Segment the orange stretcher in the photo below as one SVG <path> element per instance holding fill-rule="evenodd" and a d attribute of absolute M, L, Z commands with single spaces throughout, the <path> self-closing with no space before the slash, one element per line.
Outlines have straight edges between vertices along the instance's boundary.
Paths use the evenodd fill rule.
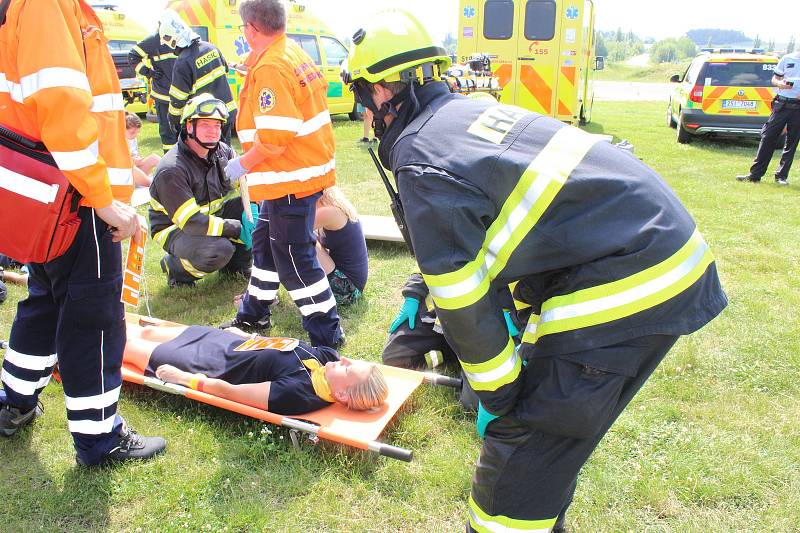
<path fill-rule="evenodd" d="M 307 414 L 293 417 L 277 414 L 206 393 L 144 375 L 135 367 L 126 365 L 123 357 L 122 380 L 184 397 L 277 425 L 289 428 L 293 443 L 297 446 L 296 432 L 306 433 L 313 442 L 321 438 L 408 462 L 412 460 L 413 451 L 377 441 L 378 437 L 398 410 L 421 383 L 459 388 L 462 382 L 458 379 L 431 373 L 426 373 L 382 365 L 381 369 L 387 382 L 389 391 L 388 398 L 381 408 L 374 412 L 353 411 L 338 403 Z M 126 313 L 126 320 L 144 326 L 175 326 L 179 324 L 130 313 Z"/>

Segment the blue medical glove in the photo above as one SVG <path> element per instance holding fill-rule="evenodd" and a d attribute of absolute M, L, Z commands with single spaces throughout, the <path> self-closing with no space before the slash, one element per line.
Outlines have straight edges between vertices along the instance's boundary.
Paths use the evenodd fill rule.
<path fill-rule="evenodd" d="M 228 179 L 233 182 L 237 181 L 240 178 L 248 172 L 243 166 L 241 162 L 241 158 L 235 158 L 227 162 L 225 169 L 225 174 Z"/>
<path fill-rule="evenodd" d="M 241 217 L 242 225 L 239 238 L 245 245 L 246 249 L 252 249 L 252 234 L 255 228 L 256 223 L 258 219 L 259 209 L 257 204 L 250 203 L 250 211 L 254 222 L 249 221 L 244 210 Z"/>
<path fill-rule="evenodd" d="M 518 335 L 519 331 L 512 320 L 510 311 L 504 311 L 504 316 L 506 323 L 507 329 L 511 337 L 514 337 Z"/>
<path fill-rule="evenodd" d="M 393 333 L 407 320 L 409 324 L 409 328 L 413 330 L 415 327 L 416 316 L 419 308 L 419 300 L 412 297 L 405 297 L 405 300 L 399 312 L 390 326 L 389 333 Z"/>
<path fill-rule="evenodd" d="M 485 433 L 487 428 L 490 423 L 500 417 L 487 412 L 479 400 L 477 413 L 476 424 L 477 432 L 481 439 L 485 438 Z"/>

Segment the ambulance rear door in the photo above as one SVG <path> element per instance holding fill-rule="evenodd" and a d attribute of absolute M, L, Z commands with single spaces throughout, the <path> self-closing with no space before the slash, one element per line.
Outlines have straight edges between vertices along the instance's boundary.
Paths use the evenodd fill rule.
<path fill-rule="evenodd" d="M 502 88 L 499 101 L 509 104 L 515 103 L 517 81 L 518 77 L 516 65 L 517 47 L 515 35 L 515 24 L 519 16 L 519 8 L 513 0 L 462 0 L 460 5 L 458 49 L 459 53 L 458 61 L 465 64 L 473 53 L 490 55 L 492 70 Z"/>
<path fill-rule="evenodd" d="M 555 118 L 570 123 L 577 123 L 584 89 L 578 85 L 585 79 L 586 54 L 585 47 L 591 39 L 587 36 L 588 24 L 587 17 L 591 16 L 591 3 L 577 0 L 565 0 L 556 16 L 561 20 L 560 38 L 558 38 L 559 47 L 554 67 L 557 68 L 555 92 Z"/>
<path fill-rule="evenodd" d="M 515 100 L 516 104 L 524 108 L 546 115 L 555 116 L 558 109 L 557 85 L 559 74 L 559 49 L 562 19 L 560 15 L 562 2 L 554 0 L 525 0 L 519 3 L 519 16 L 516 28 L 517 58 L 519 72 Z"/>

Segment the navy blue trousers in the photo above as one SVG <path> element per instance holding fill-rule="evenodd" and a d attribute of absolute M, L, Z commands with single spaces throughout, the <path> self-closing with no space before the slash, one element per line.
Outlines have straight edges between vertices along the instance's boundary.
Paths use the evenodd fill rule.
<path fill-rule="evenodd" d="M 239 319 L 253 323 L 270 316 L 269 306 L 275 299 L 279 285 L 282 283 L 301 312 L 303 328 L 308 332 L 312 345 L 334 346 L 342 335 L 335 301 L 328 280 L 316 257 L 316 239 L 313 229 L 317 201 L 321 192 L 302 198 L 297 198 L 293 195 L 262 202 L 258 219 L 253 236 L 253 265 L 250 282 L 237 315 Z"/>
<path fill-rule="evenodd" d="M 126 337 L 123 306 L 120 300 L 122 281 L 120 243 L 112 243 L 112 235 L 107 226 L 90 208 L 79 208 L 81 224 L 74 242 L 65 254 L 50 262 L 29 264 L 29 296 L 18 304 L 3 365 L 1 378 L 8 404 L 26 410 L 35 407 L 41 391 L 49 382 L 54 366 L 58 363 L 65 396 L 68 424 L 78 456 L 87 464 L 95 464 L 116 444 L 122 421 L 117 414 L 117 404 L 121 387 L 121 366 Z"/>

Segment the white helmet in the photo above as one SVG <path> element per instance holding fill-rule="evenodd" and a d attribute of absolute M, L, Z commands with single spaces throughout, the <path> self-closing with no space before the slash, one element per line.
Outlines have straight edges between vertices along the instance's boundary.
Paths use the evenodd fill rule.
<path fill-rule="evenodd" d="M 173 49 L 177 47 L 182 48 L 188 47 L 194 40 L 200 39 L 199 35 L 191 29 L 175 11 L 171 9 L 167 9 L 163 13 L 159 21 L 159 33 L 161 43 L 166 45 Z"/>

